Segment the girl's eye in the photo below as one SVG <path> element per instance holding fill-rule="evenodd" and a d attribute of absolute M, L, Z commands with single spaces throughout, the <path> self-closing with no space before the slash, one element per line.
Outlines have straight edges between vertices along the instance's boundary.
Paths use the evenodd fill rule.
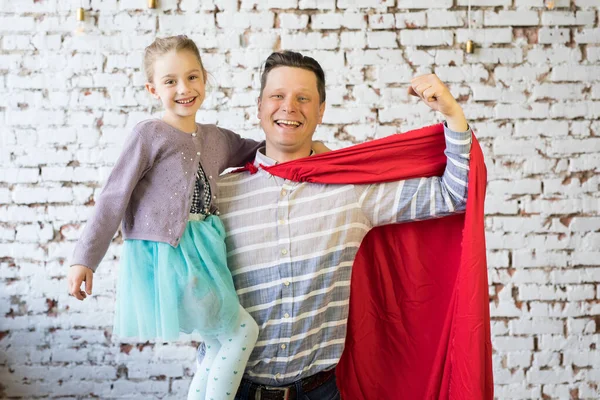
<path fill-rule="evenodd" d="M 167 85 L 170 85 L 174 83 L 174 80 L 169 80 L 165 81 L 166 86 Z"/>

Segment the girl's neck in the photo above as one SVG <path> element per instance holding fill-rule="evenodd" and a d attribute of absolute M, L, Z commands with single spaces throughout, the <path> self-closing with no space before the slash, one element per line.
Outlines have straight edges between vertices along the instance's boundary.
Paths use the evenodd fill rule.
<path fill-rule="evenodd" d="M 196 132 L 197 129 L 195 120 L 195 116 L 184 117 L 174 116 L 169 113 L 165 113 L 162 120 L 173 127 L 182 131 L 190 134 Z"/>

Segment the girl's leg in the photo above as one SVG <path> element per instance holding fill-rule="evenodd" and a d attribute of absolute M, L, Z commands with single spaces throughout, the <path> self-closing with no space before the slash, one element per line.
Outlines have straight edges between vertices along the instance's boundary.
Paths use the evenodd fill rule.
<path fill-rule="evenodd" d="M 205 355 L 202 361 L 198 366 L 195 374 L 189 388 L 187 400 L 204 400 L 205 398 L 210 369 L 218 354 L 221 346 L 220 342 L 215 338 L 204 338 L 205 346 Z"/>
<path fill-rule="evenodd" d="M 206 400 L 233 400 L 240 384 L 248 359 L 256 342 L 258 335 L 258 326 L 251 316 L 240 306 L 240 315 L 238 319 L 238 323 L 233 332 L 220 335 L 217 338 L 221 344 L 219 351 L 210 369 L 206 391 Z"/>

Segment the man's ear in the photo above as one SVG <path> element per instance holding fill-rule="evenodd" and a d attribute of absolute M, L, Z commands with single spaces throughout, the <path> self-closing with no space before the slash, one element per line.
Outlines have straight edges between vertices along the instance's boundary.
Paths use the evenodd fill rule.
<path fill-rule="evenodd" d="M 259 96 L 257 99 L 257 118 L 260 120 L 261 101 L 261 97 Z"/>
<path fill-rule="evenodd" d="M 326 102 L 322 102 L 319 107 L 319 115 L 318 124 L 321 124 L 322 122 L 322 121 L 326 106 Z"/>
<path fill-rule="evenodd" d="M 155 86 L 151 83 L 147 82 L 146 84 L 145 82 L 145 89 L 156 99 L 160 99 L 160 97 L 156 91 L 156 90 Z"/>

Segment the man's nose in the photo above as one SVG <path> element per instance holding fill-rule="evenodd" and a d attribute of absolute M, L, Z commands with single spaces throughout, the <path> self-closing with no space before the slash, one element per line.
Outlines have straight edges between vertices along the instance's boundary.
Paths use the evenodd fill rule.
<path fill-rule="evenodd" d="M 283 110 L 289 113 L 291 113 L 296 112 L 297 108 L 297 104 L 295 100 L 290 98 L 287 98 L 284 102 L 283 106 Z"/>

